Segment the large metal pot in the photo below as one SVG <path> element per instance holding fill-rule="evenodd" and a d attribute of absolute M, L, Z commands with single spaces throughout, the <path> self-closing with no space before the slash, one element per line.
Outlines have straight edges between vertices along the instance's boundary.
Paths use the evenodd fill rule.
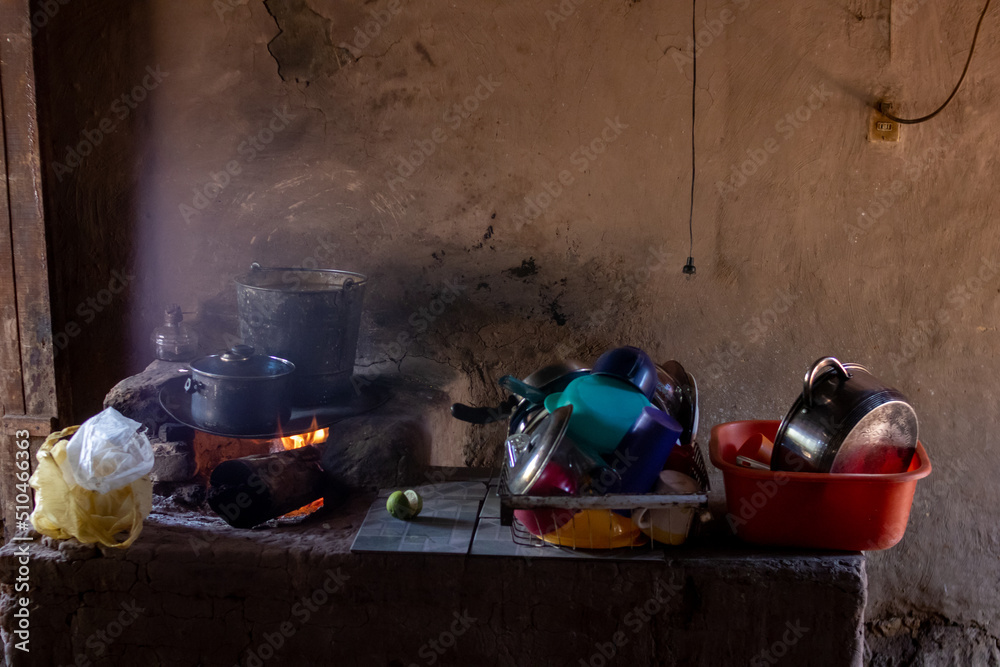
<path fill-rule="evenodd" d="M 918 426 L 916 414 L 906 398 L 897 390 L 887 387 L 862 366 L 850 363 L 844 365 L 834 357 L 825 357 L 816 361 L 806 373 L 802 392 L 782 422 L 776 435 L 771 463 L 772 470 L 830 473 L 893 473 L 906 471 L 910 463 L 917 444 Z"/>
<path fill-rule="evenodd" d="M 265 268 L 254 262 L 249 273 L 236 279 L 241 336 L 246 343 L 267 354 L 290 360 L 298 369 L 292 383 L 293 402 L 297 406 L 312 406 L 336 403 L 350 396 L 364 295 L 367 278 L 363 274 L 329 269 Z"/>
<path fill-rule="evenodd" d="M 252 346 L 236 345 L 227 353 L 202 357 L 190 363 L 191 375 L 185 382 L 184 389 L 191 397 L 191 414 L 196 423 L 207 430 L 241 436 L 249 436 L 273 433 L 290 417 L 288 378 L 296 368 L 291 362 L 271 356 L 255 355 Z"/>

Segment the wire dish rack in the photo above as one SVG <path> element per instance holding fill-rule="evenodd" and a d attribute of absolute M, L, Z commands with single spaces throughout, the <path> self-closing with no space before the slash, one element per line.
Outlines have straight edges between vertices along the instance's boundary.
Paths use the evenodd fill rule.
<path fill-rule="evenodd" d="M 702 516 L 707 509 L 710 485 L 704 458 L 699 445 L 693 443 L 690 469 L 683 471 L 695 480 L 699 488 L 697 493 L 672 495 L 654 494 L 622 494 L 567 496 L 545 496 L 515 495 L 509 492 L 508 478 L 511 468 L 505 464 L 501 471 L 498 492 L 501 504 L 501 525 L 510 526 L 514 543 L 524 546 L 581 549 L 648 549 L 657 544 L 678 545 L 683 543 L 691 532 L 693 519 Z M 555 517 L 554 530 L 541 535 L 529 530 L 517 515 L 528 520 L 543 514 L 549 520 Z"/>

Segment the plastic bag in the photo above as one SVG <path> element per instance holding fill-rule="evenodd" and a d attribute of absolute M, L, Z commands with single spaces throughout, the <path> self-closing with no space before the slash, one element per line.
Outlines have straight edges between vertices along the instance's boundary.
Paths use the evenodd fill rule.
<path fill-rule="evenodd" d="M 69 441 L 66 450 L 68 469 L 71 475 L 66 481 L 100 493 L 105 493 L 125 485 L 148 474 L 153 467 L 154 457 L 151 443 L 144 433 L 137 432 L 142 424 L 124 416 L 115 409 L 110 407 L 83 423 Z"/>
<path fill-rule="evenodd" d="M 152 507 L 152 483 L 147 475 L 103 494 L 76 484 L 68 463 L 67 448 L 69 438 L 82 428 L 74 426 L 48 436 L 37 454 L 38 465 L 29 482 L 35 490 L 35 508 L 30 517 L 31 522 L 37 531 L 44 535 L 58 539 L 74 537 L 84 544 L 99 543 L 106 546 L 124 548 L 130 546 L 141 533 L 143 520 L 149 515 Z M 124 541 L 118 541 L 118 534 L 128 533 Z"/>

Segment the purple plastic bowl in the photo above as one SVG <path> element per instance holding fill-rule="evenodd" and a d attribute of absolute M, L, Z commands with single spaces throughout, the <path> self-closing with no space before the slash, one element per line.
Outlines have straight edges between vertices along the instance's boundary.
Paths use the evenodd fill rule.
<path fill-rule="evenodd" d="M 592 374 L 612 376 L 631 383 L 635 386 L 649 399 L 653 396 L 658 380 L 655 364 L 643 350 L 631 345 L 612 349 L 602 354 L 594 364 L 592 370 Z"/>

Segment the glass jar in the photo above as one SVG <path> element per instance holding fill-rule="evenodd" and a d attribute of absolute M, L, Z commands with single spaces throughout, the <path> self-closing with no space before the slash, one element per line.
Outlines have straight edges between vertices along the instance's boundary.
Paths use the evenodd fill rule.
<path fill-rule="evenodd" d="M 164 312 L 164 324 L 154 329 L 151 339 L 155 346 L 155 352 L 158 359 L 169 361 L 186 361 L 194 358 L 197 353 L 197 335 L 187 324 L 183 323 L 183 315 L 179 306 L 171 305 Z"/>

